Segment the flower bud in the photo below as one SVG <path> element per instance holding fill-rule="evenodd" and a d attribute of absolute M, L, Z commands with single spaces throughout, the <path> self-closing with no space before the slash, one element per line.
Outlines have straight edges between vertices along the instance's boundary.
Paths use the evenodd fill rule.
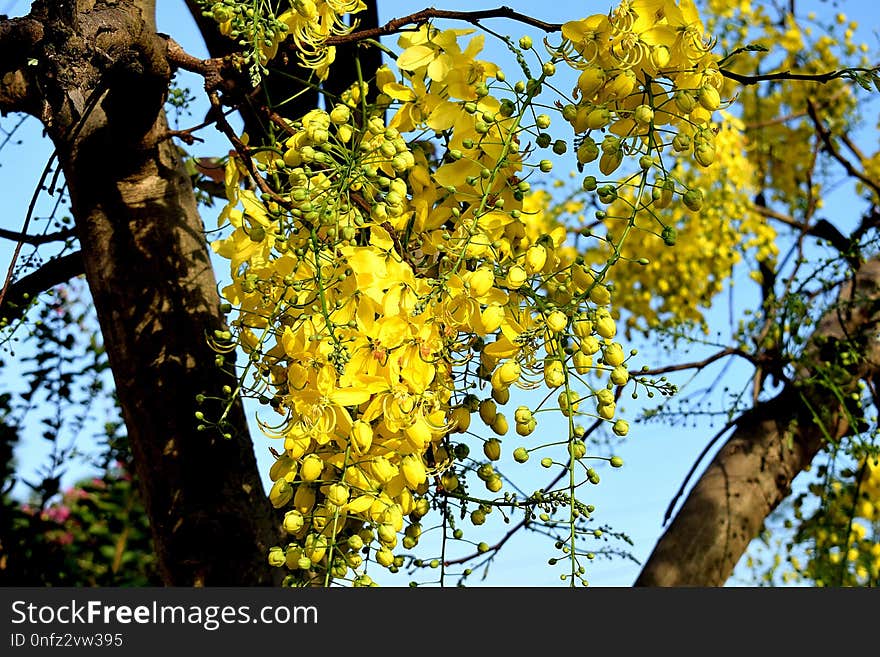
<path fill-rule="evenodd" d="M 696 106 L 696 100 L 690 92 L 683 90 L 679 90 L 674 95 L 673 99 L 676 106 L 681 113 L 685 115 L 689 114 Z"/>
<path fill-rule="evenodd" d="M 624 385 L 628 382 L 629 378 L 629 374 L 627 370 L 623 365 L 618 365 L 620 366 L 615 367 L 611 374 L 611 381 L 616 385 L 620 386 Z"/>
<path fill-rule="evenodd" d="M 533 274 L 538 273 L 543 270 L 547 260 L 547 252 L 544 246 L 539 244 L 537 244 L 528 248 L 525 255 L 525 268 L 528 274 Z"/>
<path fill-rule="evenodd" d="M 587 101 L 592 100 L 598 90 L 603 86 L 607 79 L 607 75 L 602 68 L 586 68 L 580 75 L 577 82 L 577 87 L 581 94 L 582 99 Z"/>
<path fill-rule="evenodd" d="M 579 374 L 586 374 L 592 369 L 593 361 L 593 357 L 578 351 L 572 356 L 575 371 Z"/>
<path fill-rule="evenodd" d="M 576 337 L 583 338 L 591 335 L 593 331 L 593 323 L 581 314 L 580 316 L 576 317 L 572 324 L 572 331 Z"/>
<path fill-rule="evenodd" d="M 558 396 L 558 403 L 563 416 L 568 417 L 578 410 L 578 405 L 579 396 L 574 390 L 563 390 Z"/>
<path fill-rule="evenodd" d="M 494 493 L 498 492 L 502 489 L 503 485 L 503 480 L 497 475 L 492 477 L 486 481 L 486 488 L 490 491 Z"/>
<path fill-rule="evenodd" d="M 304 525 L 304 516 L 297 510 L 291 510 L 286 513 L 284 517 L 282 526 L 285 531 L 291 534 L 297 533 Z"/>
<path fill-rule="evenodd" d="M 516 410 L 514 416 L 516 423 L 527 423 L 533 418 L 533 414 L 531 409 L 526 406 L 519 406 Z"/>
<path fill-rule="evenodd" d="M 468 280 L 471 294 L 476 297 L 480 297 L 486 294 L 493 286 L 495 281 L 493 271 L 488 267 L 479 267 L 469 276 Z"/>
<path fill-rule="evenodd" d="M 415 489 L 427 480 L 427 474 L 423 463 L 421 457 L 414 455 L 406 455 L 401 462 L 401 470 L 407 485 L 411 489 Z"/>
<path fill-rule="evenodd" d="M 565 314 L 558 310 L 554 310 L 546 317 L 545 322 L 548 328 L 554 333 L 558 333 L 564 330 L 567 325 L 567 318 Z"/>
<path fill-rule="evenodd" d="M 507 419 L 503 413 L 498 413 L 495 419 L 490 426 L 494 432 L 500 435 L 505 435 L 507 432 L 509 427 Z"/>
<path fill-rule="evenodd" d="M 516 431 L 518 435 L 525 437 L 531 435 L 534 431 L 537 425 L 537 421 L 532 417 L 528 422 L 516 424 Z"/>
<path fill-rule="evenodd" d="M 587 117 L 587 127 L 590 129 L 600 129 L 609 124 L 611 122 L 612 116 L 609 110 L 604 107 L 598 107 L 589 113 Z"/>
<path fill-rule="evenodd" d="M 696 212 L 702 208 L 703 202 L 703 196 L 701 191 L 697 189 L 693 189 L 687 191 L 682 198 L 684 205 L 689 209 Z"/>
<path fill-rule="evenodd" d="M 508 271 L 506 278 L 507 286 L 512 289 L 519 289 L 525 282 L 528 275 L 525 269 L 518 265 L 512 265 Z"/>
<path fill-rule="evenodd" d="M 606 309 L 599 309 L 596 314 L 596 330 L 599 335 L 604 338 L 609 339 L 613 338 L 616 334 L 616 324 L 614 320 Z"/>
<path fill-rule="evenodd" d="M 286 560 L 283 549 L 277 546 L 275 546 L 270 548 L 268 556 L 268 562 L 271 567 L 280 567 L 286 564 Z"/>
<path fill-rule="evenodd" d="M 485 456 L 492 461 L 496 461 L 500 459 L 501 455 L 501 443 L 497 438 L 492 438 L 484 442 L 483 449 Z"/>
<path fill-rule="evenodd" d="M 603 350 L 603 361 L 609 366 L 616 367 L 622 364 L 625 359 L 625 355 L 622 347 L 619 343 L 613 342 L 613 343 L 606 345 Z"/>
<path fill-rule="evenodd" d="M 314 454 L 310 454 L 303 459 L 303 460 L 300 472 L 301 479 L 306 482 L 311 482 L 316 480 L 320 477 L 324 467 L 322 459 L 318 456 Z"/>
<path fill-rule="evenodd" d="M 565 382 L 565 369 L 562 362 L 556 359 L 551 359 L 549 358 L 544 360 L 544 380 L 547 386 L 551 388 L 556 388 L 562 386 Z"/>
<path fill-rule="evenodd" d="M 293 496 L 294 490 L 290 483 L 286 479 L 282 478 L 275 482 L 269 493 L 269 500 L 275 508 L 279 508 L 285 506 Z"/>
<path fill-rule="evenodd" d="M 493 423 L 497 415 L 497 407 L 495 401 L 490 399 L 481 400 L 479 407 L 479 414 L 481 419 L 487 426 Z"/>
<path fill-rule="evenodd" d="M 633 118 L 637 123 L 645 125 L 649 124 L 653 121 L 654 115 L 654 110 L 648 105 L 643 104 L 638 106 L 637 106 L 633 114 Z"/>
<path fill-rule="evenodd" d="M 702 166 L 707 167 L 711 165 L 715 157 L 715 147 L 706 143 L 702 143 L 694 147 L 694 159 Z"/>
<path fill-rule="evenodd" d="M 584 164 L 594 161 L 598 157 L 600 152 L 596 143 L 591 139 L 585 139 L 578 147 L 576 152 L 577 158 L 579 163 Z M 593 191 L 588 189 L 585 187 L 585 191 Z"/>
<path fill-rule="evenodd" d="M 351 443 L 356 453 L 364 454 L 369 451 L 372 443 L 373 437 L 372 427 L 365 421 L 358 419 L 353 422 L 351 432 Z"/>
<path fill-rule="evenodd" d="M 342 506 L 348 502 L 349 496 L 348 488 L 344 484 L 334 483 L 329 486 L 327 490 L 326 497 L 327 501 L 338 507 Z"/>
<path fill-rule="evenodd" d="M 719 108 L 721 101 L 719 92 L 715 87 L 709 84 L 704 84 L 699 90 L 697 94 L 697 99 L 702 107 L 711 112 L 716 110 Z"/>

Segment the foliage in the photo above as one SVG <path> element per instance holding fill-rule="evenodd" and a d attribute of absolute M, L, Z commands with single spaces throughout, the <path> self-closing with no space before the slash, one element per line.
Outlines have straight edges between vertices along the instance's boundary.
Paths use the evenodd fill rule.
<path fill-rule="evenodd" d="M 16 428 L 9 423 L 11 395 L 0 398 L 0 455 L 5 463 L 0 499 L 0 584 L 7 586 L 133 586 L 156 585 L 160 583 L 146 515 L 136 486 L 123 463 L 118 461 L 109 464 L 103 476 L 85 480 L 62 492 L 58 492 L 58 477 L 48 477 L 39 485 L 34 486 L 36 496 L 29 502 L 23 503 L 9 495 L 15 480 L 13 449 L 18 439 Z M 122 446 L 117 443 L 117 449 L 108 449 L 107 455 L 112 458 Z"/>

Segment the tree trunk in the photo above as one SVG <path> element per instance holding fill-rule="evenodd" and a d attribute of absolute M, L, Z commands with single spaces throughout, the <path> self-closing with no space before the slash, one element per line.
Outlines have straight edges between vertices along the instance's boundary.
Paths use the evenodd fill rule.
<path fill-rule="evenodd" d="M 811 338 L 795 383 L 789 385 L 776 397 L 757 405 L 740 419 L 735 430 L 693 488 L 677 515 L 657 544 L 636 581 L 635 586 L 721 586 L 727 581 L 752 539 L 758 535 L 766 518 L 790 492 L 793 479 L 810 464 L 829 437 L 836 440 L 861 429 L 851 425 L 860 419 L 858 411 L 839 402 L 855 389 L 859 380 L 875 375 L 880 358 L 880 340 L 876 331 L 880 317 L 880 261 L 874 259 L 862 265 L 853 282 L 843 286 L 836 305 L 824 317 Z M 857 349 L 862 358 L 852 365 L 842 364 L 839 355 L 845 342 L 847 349 Z M 840 395 L 835 395 L 822 381 L 819 373 L 833 373 Z"/>
<path fill-rule="evenodd" d="M 191 185 L 174 144 L 168 138 L 163 106 L 171 72 L 165 59 L 165 42 L 157 36 L 153 19 L 154 2 L 35 2 L 30 15 L 42 24 L 45 36 L 38 46 L 41 117 L 56 147 L 70 194 L 89 287 L 93 297 L 146 504 L 163 578 L 167 585 L 269 585 L 274 579 L 265 559 L 269 547 L 279 541 L 276 519 L 263 491 L 242 407 L 236 401 L 228 413 L 230 439 L 213 429 L 198 431 L 197 410 L 208 420 L 220 417 L 224 385 L 235 387 L 235 379 L 214 364 L 215 356 L 206 339 L 225 324 L 204 234 Z M 200 405 L 195 398 L 201 393 L 209 400 Z"/>

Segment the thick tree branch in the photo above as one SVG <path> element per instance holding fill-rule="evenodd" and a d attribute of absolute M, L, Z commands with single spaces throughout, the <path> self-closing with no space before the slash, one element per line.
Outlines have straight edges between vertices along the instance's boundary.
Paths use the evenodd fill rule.
<path fill-rule="evenodd" d="M 84 266 L 81 252 L 78 251 L 50 260 L 35 271 L 25 276 L 9 287 L 0 307 L 0 324 L 8 325 L 22 317 L 29 307 L 31 302 L 41 293 L 74 277 L 84 273 Z"/>
<path fill-rule="evenodd" d="M 505 18 L 523 23 L 537 28 L 547 32 L 556 32 L 562 29 L 562 24 L 545 22 L 531 16 L 519 13 L 508 7 L 502 7 L 494 9 L 471 11 L 456 11 L 427 8 L 409 15 L 394 19 L 379 27 L 354 31 L 348 34 L 330 37 L 323 42 L 327 45 L 339 45 L 371 39 L 400 32 L 408 27 L 420 25 L 432 19 L 445 19 L 458 20 L 477 24 L 480 20 L 492 18 Z"/>
<path fill-rule="evenodd" d="M 216 57 L 208 59 L 200 59 L 185 51 L 182 46 L 170 37 L 166 37 L 166 55 L 170 65 L 199 75 L 205 79 L 205 89 L 209 91 L 216 89 L 222 86 L 226 77 L 225 73 L 231 68 L 223 57 Z"/>

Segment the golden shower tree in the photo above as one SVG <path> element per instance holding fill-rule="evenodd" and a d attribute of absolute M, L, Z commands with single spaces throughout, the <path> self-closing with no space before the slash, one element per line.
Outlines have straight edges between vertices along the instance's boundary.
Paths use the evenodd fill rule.
<path fill-rule="evenodd" d="M 843 18 L 831 25 L 795 12 L 710 1 L 699 11 L 691 0 L 626 0 L 600 13 L 555 24 L 505 8 L 468 11 L 426 9 L 379 25 L 375 8 L 358 0 L 198 1 L 188 2 L 213 56 L 198 60 L 154 26 L 154 2 L 34 2 L 27 16 L 0 21 L 0 109 L 33 114 L 43 122 L 68 188 L 80 251 L 6 283 L 1 297 L 7 332 L 19 326 L 29 300 L 49 286 L 84 271 L 107 350 L 163 577 L 168 584 L 370 585 L 377 569 L 426 569 L 433 582 L 456 583 L 473 562 L 493 557 L 520 528 L 547 534 L 557 553 L 550 562 L 567 584 L 586 582 L 592 554 L 581 538 L 600 535 L 586 491 L 600 482 L 597 463 L 623 464 L 594 447 L 597 434 L 627 436 L 633 422 L 617 409 L 622 395 L 674 395 L 666 375 L 738 357 L 755 368 L 748 395 L 731 402 L 721 448 L 692 489 L 637 579 L 641 585 L 722 584 L 799 475 L 822 453 L 826 485 L 811 489 L 819 511 L 794 510 L 810 558 L 795 573 L 829 584 L 876 582 L 877 467 L 872 407 L 878 265 L 875 257 L 877 160 L 855 145 L 861 89 L 876 84 L 876 73 Z M 719 293 L 743 265 L 764 291 L 754 314 L 706 360 L 676 363 L 672 352 L 639 354 L 628 345 L 638 335 L 701 335 Z M 186 170 L 176 139 L 189 144 L 205 126 L 217 127 L 230 149 L 207 173 L 223 206 L 214 215 L 226 232 L 209 244 L 192 191 L 200 176 Z M 202 126 L 170 131 L 162 108 L 178 68 L 201 75 L 210 110 Z M 846 233 L 821 206 L 829 185 L 842 176 L 857 181 L 865 213 Z M 255 433 L 275 438 L 268 496 L 264 496 L 241 399 L 259 401 Z M 228 283 L 217 293 L 208 246 L 228 262 Z M 499 539 L 480 532 L 490 513 L 503 515 L 511 530 Z M 566 165 L 578 168 L 576 188 L 560 191 L 553 178 Z M 538 30 L 544 38 L 510 37 L 487 26 L 489 19 L 504 20 L 506 34 Z M 819 264 L 807 256 L 816 240 L 836 250 Z M 486 40 L 496 40 L 510 61 L 484 59 Z M 516 482 L 546 470 L 547 484 L 531 491 Z M 240 111 L 243 134 L 227 117 Z"/>

